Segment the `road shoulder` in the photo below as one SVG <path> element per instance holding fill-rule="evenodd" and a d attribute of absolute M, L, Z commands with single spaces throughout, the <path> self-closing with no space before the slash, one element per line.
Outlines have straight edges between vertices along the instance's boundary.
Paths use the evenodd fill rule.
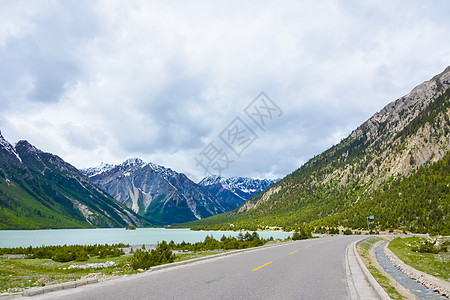
<path fill-rule="evenodd" d="M 370 273 L 367 268 L 362 261 L 356 249 L 356 244 L 362 240 L 356 241 L 348 245 L 346 251 L 346 269 L 348 290 L 352 300 L 361 299 L 381 299 L 386 300 L 391 299 L 384 290 L 374 278 Z"/>

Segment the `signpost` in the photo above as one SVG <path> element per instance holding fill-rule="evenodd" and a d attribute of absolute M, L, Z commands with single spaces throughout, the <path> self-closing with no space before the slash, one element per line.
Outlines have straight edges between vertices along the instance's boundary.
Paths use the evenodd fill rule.
<path fill-rule="evenodd" d="M 374 215 L 371 215 L 367 217 L 368 231 L 370 233 L 369 219 L 372 220 L 374 219 Z"/>

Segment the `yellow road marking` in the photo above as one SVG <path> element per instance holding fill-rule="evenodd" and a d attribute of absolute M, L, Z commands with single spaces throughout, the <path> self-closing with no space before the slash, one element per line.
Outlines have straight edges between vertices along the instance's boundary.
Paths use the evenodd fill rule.
<path fill-rule="evenodd" d="M 259 270 L 260 269 L 272 263 L 273 262 L 269 262 L 256 268 L 251 271 L 254 271 Z"/>
<path fill-rule="evenodd" d="M 312 245 L 308 245 L 310 246 L 307 246 L 307 248 L 312 247 Z"/>
<path fill-rule="evenodd" d="M 295 253 L 299 251 L 297 250 L 295 251 L 294 251 L 288 254 L 290 255 Z"/>

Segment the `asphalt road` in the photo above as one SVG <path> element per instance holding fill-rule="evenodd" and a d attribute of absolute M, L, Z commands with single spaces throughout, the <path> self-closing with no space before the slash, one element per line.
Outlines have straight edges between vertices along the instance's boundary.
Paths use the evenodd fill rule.
<path fill-rule="evenodd" d="M 343 236 L 337 237 L 305 240 L 273 247 L 264 248 L 239 254 L 217 258 L 193 264 L 146 273 L 58 292 L 53 292 L 36 297 L 32 299 L 91 299 L 95 300 L 110 299 L 286 299 L 350 299 L 347 287 L 345 267 L 345 250 L 347 245 L 361 237 Z"/>

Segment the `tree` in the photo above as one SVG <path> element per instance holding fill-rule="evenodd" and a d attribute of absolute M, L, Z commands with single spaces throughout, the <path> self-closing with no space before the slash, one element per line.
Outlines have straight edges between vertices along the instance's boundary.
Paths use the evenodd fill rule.
<path fill-rule="evenodd" d="M 87 252 L 83 249 L 82 249 L 77 253 L 76 258 L 75 260 L 80 262 L 83 261 L 87 261 L 89 258 Z"/>
<path fill-rule="evenodd" d="M 130 260 L 130 264 L 133 269 L 140 269 L 138 268 L 147 269 L 153 266 L 163 264 L 170 263 L 174 261 L 175 257 L 170 246 L 168 245 L 166 241 L 163 241 L 157 245 L 156 248 L 146 252 L 145 248 L 136 250 L 133 256 Z"/>

